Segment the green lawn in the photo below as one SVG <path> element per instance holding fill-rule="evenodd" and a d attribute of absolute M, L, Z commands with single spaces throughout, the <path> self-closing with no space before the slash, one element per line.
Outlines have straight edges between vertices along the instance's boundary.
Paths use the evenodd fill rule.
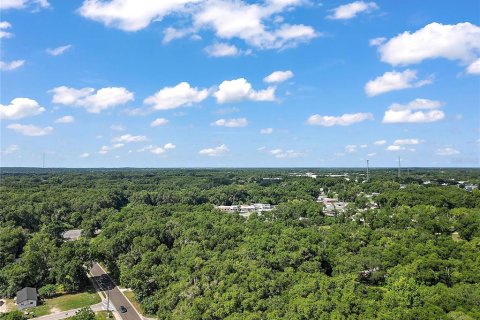
<path fill-rule="evenodd" d="M 97 293 L 93 289 L 85 292 L 73 294 L 67 294 L 51 299 L 46 300 L 45 303 L 52 308 L 56 308 L 62 311 L 79 308 L 92 305 L 101 302 L 101 300 Z"/>
<path fill-rule="evenodd" d="M 45 304 L 44 304 L 36 307 L 24 309 L 26 311 L 29 313 L 28 318 L 37 317 L 38 317 L 50 314 L 50 306 Z"/>
<path fill-rule="evenodd" d="M 105 320 L 109 319 L 107 317 L 107 311 L 100 311 L 95 313 L 95 319 L 98 320 Z M 111 319 L 114 317 L 109 318 Z"/>

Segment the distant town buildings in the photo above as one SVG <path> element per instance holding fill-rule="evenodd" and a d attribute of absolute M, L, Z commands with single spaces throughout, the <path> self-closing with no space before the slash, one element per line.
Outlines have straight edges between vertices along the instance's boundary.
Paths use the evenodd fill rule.
<path fill-rule="evenodd" d="M 215 208 L 223 212 L 230 213 L 240 213 L 238 214 L 245 217 L 249 217 L 253 212 L 257 212 L 259 213 L 263 212 L 272 211 L 276 207 L 269 204 L 259 203 L 253 203 L 255 204 L 245 205 L 235 205 L 227 206 L 225 205 L 215 206 Z"/>

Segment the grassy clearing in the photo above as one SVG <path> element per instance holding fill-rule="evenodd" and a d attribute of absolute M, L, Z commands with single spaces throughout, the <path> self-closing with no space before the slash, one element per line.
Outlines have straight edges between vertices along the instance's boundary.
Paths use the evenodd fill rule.
<path fill-rule="evenodd" d="M 28 312 L 28 314 L 27 318 L 39 317 L 42 316 L 47 315 L 51 313 L 50 306 L 45 304 L 44 304 L 36 307 L 24 309 L 24 311 Z"/>
<path fill-rule="evenodd" d="M 107 318 L 107 311 L 97 311 L 99 312 L 95 312 L 95 319 L 98 320 L 108 320 L 109 318 Z M 110 319 L 114 318 L 113 317 L 111 318 Z"/>
<path fill-rule="evenodd" d="M 101 300 L 97 293 L 93 289 L 87 290 L 89 291 L 73 294 L 68 294 L 64 295 L 51 299 L 46 300 L 45 303 L 52 308 L 60 309 L 58 310 L 63 311 L 73 309 L 80 308 L 96 304 L 102 301 Z"/>

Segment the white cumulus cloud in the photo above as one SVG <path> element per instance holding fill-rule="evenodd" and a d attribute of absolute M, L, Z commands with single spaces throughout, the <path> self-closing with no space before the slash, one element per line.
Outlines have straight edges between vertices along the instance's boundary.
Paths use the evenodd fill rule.
<path fill-rule="evenodd" d="M 378 9 L 378 5 L 374 2 L 356 1 L 351 3 L 340 6 L 332 10 L 334 12 L 326 18 L 337 20 L 345 20 L 350 19 L 356 17 L 360 13 L 365 12 L 369 12 Z"/>
<path fill-rule="evenodd" d="M 125 135 L 118 136 L 113 138 L 112 141 L 115 142 L 125 143 L 138 142 L 142 142 L 147 140 L 147 137 L 142 135 L 138 135 L 124 134 Z"/>
<path fill-rule="evenodd" d="M 55 120 L 55 123 L 65 124 L 68 123 L 72 123 L 76 120 L 75 119 L 73 116 L 67 115 L 68 116 L 64 116 Z"/>
<path fill-rule="evenodd" d="M 467 73 L 472 74 L 480 74 L 480 58 L 476 60 L 469 65 L 468 65 L 467 69 Z"/>
<path fill-rule="evenodd" d="M 396 139 L 393 144 L 396 145 L 416 145 L 421 143 L 422 141 L 419 139 L 415 138 L 411 138 L 409 139 Z"/>
<path fill-rule="evenodd" d="M 102 146 L 98 153 L 104 155 L 115 149 L 118 149 L 123 147 L 125 145 L 122 143 L 118 143 L 111 146 L 105 146 L 107 145 Z"/>
<path fill-rule="evenodd" d="M 386 40 L 386 38 L 384 37 L 379 37 L 375 38 L 369 40 L 369 45 L 372 46 L 378 46 L 385 42 Z"/>
<path fill-rule="evenodd" d="M 283 82 L 293 77 L 294 75 L 292 71 L 288 70 L 286 71 L 276 71 L 264 78 L 264 81 L 268 83 L 278 83 Z"/>
<path fill-rule="evenodd" d="M 392 65 L 407 65 L 419 63 L 426 59 L 443 58 L 450 60 L 456 60 L 463 64 L 468 64 L 479 58 L 480 52 L 480 27 L 468 22 L 452 25 L 437 23 L 431 23 L 420 29 L 412 33 L 407 31 L 392 38 L 378 48 L 381 56 L 381 60 Z"/>
<path fill-rule="evenodd" d="M 373 115 L 370 113 L 357 113 L 353 114 L 344 114 L 340 116 L 322 116 L 317 114 L 313 115 L 308 118 L 307 123 L 311 125 L 316 125 L 328 127 L 338 125 L 343 126 L 347 126 L 368 120 L 373 120 Z"/>
<path fill-rule="evenodd" d="M 165 125 L 170 122 L 168 121 L 170 120 L 168 120 L 164 118 L 158 118 L 156 119 L 150 123 L 151 128 L 152 127 L 155 127 Z"/>
<path fill-rule="evenodd" d="M 11 101 L 9 105 L 0 104 L 0 119 L 10 120 L 15 119 L 19 119 L 23 118 L 37 115 L 42 113 L 46 110 L 39 105 L 37 101 L 27 98 L 16 98 Z"/>
<path fill-rule="evenodd" d="M 174 39 L 184 37 L 190 33 L 199 38 L 198 31 L 212 30 L 217 39 L 228 40 L 236 38 L 242 40 L 248 45 L 262 49 L 282 48 L 294 46 L 299 43 L 308 41 L 319 35 L 312 27 L 301 24 L 283 24 L 280 19 L 274 19 L 296 6 L 304 5 L 306 1 L 298 0 L 266 0 L 262 3 L 249 3 L 239 0 L 175 0 L 163 1 L 141 0 L 85 0 L 78 12 L 84 17 L 103 23 L 107 26 L 118 28 L 125 31 L 137 31 L 145 28 L 151 23 L 160 21 L 167 16 L 185 16 L 187 21 L 191 21 L 191 25 L 179 30 L 170 26 L 166 30 L 163 42 L 167 43 Z"/>
<path fill-rule="evenodd" d="M 387 141 L 385 140 L 378 140 L 373 143 L 376 145 L 383 145 L 387 143 Z"/>
<path fill-rule="evenodd" d="M 14 35 L 10 32 L 6 31 L 6 29 L 10 29 L 11 28 L 11 24 L 9 22 L 5 21 L 0 21 L 0 39 L 6 38 L 10 38 Z"/>
<path fill-rule="evenodd" d="M 215 97 L 218 103 L 223 104 L 221 103 L 238 102 L 243 100 L 262 101 L 275 101 L 275 87 L 269 87 L 266 89 L 257 91 L 253 89 L 251 84 L 247 80 L 243 78 L 239 78 L 239 79 L 223 81 L 219 86 L 217 91 L 214 94 Z"/>
<path fill-rule="evenodd" d="M 396 103 L 392 104 L 385 112 L 382 123 L 425 123 L 439 121 L 445 118 L 444 112 L 438 109 L 444 104 L 442 102 L 433 100 L 418 98 L 404 105 Z"/>
<path fill-rule="evenodd" d="M 144 104 L 150 105 L 157 110 L 165 110 L 177 108 L 183 106 L 189 106 L 195 103 L 199 103 L 206 99 L 209 94 L 207 89 L 200 90 L 196 88 L 192 87 L 186 82 L 182 82 L 174 87 L 166 87 L 158 91 L 158 92 L 144 100 Z"/>
<path fill-rule="evenodd" d="M 215 126 L 222 126 L 231 128 L 240 127 L 244 127 L 248 125 L 248 122 L 246 118 L 236 118 L 232 119 L 220 119 L 211 124 Z"/>
<path fill-rule="evenodd" d="M 215 43 L 205 48 L 204 51 L 210 56 L 215 57 L 219 57 L 236 56 L 240 54 L 241 54 L 241 52 L 236 46 L 227 44 L 225 43 Z"/>
<path fill-rule="evenodd" d="M 82 155 L 81 153 L 79 157 L 82 158 L 86 158 L 90 156 L 90 154 L 88 153 L 82 153 Z"/>
<path fill-rule="evenodd" d="M 9 9 L 22 9 L 31 6 L 38 8 L 46 8 L 50 6 L 49 2 L 46 0 L 4 0 L 0 1 L 0 9 L 4 10 Z"/>
<path fill-rule="evenodd" d="M 398 151 L 405 150 L 405 147 L 398 145 L 391 145 L 386 148 L 387 151 Z"/>
<path fill-rule="evenodd" d="M 108 87 L 100 89 L 95 92 L 95 89 L 91 88 L 86 88 L 78 89 L 61 86 L 50 90 L 53 95 L 52 103 L 59 104 L 84 107 L 88 113 L 99 113 L 110 108 L 125 104 L 134 99 L 134 94 L 123 87 Z"/>
<path fill-rule="evenodd" d="M 382 75 L 366 83 L 365 88 L 364 88 L 367 95 L 370 97 L 396 90 L 400 90 L 408 88 L 414 88 L 423 86 L 432 83 L 433 80 L 430 78 L 428 79 L 418 80 L 417 71 L 408 69 L 401 72 L 394 71 L 390 72 L 386 72 Z"/>
<path fill-rule="evenodd" d="M 284 150 L 280 148 L 276 149 L 267 150 L 268 153 L 276 158 L 280 159 L 291 158 L 289 159 L 301 157 L 305 154 L 303 153 L 298 151 L 292 150 Z M 266 149 L 263 149 L 259 151 L 262 151 Z"/>
<path fill-rule="evenodd" d="M 28 136 L 44 136 L 49 134 L 53 132 L 54 128 L 50 126 L 44 127 L 40 127 L 33 125 L 11 124 L 6 127 L 18 133 Z"/>
<path fill-rule="evenodd" d="M 225 144 L 222 144 L 222 145 L 215 147 L 211 148 L 201 149 L 199 152 L 200 155 L 213 156 L 221 156 L 227 153 L 229 150 Z"/>

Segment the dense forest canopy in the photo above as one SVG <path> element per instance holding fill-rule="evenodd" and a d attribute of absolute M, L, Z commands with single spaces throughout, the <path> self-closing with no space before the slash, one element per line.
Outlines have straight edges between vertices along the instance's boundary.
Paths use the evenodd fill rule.
<path fill-rule="evenodd" d="M 464 186 L 480 184 L 480 169 L 404 169 L 399 177 L 395 169 L 372 169 L 368 181 L 363 169 L 179 169 L 67 170 L 2 168 L 0 188 L 0 296 L 12 297 L 23 286 L 34 286 L 46 293 L 52 285 L 61 286 L 66 291 L 79 291 L 87 284 L 85 269 L 94 261 L 102 262 L 121 285 L 132 289 L 146 312 L 161 319 L 480 319 L 480 190 L 467 191 Z M 264 203 L 274 205 L 274 211 L 251 214 L 247 219 L 236 213 L 221 212 L 214 206 Z M 326 216 L 323 203 L 316 200 L 321 193 L 348 204 L 345 210 Z M 62 234 L 69 229 L 83 229 L 82 237 L 77 241 L 63 241 Z"/>

